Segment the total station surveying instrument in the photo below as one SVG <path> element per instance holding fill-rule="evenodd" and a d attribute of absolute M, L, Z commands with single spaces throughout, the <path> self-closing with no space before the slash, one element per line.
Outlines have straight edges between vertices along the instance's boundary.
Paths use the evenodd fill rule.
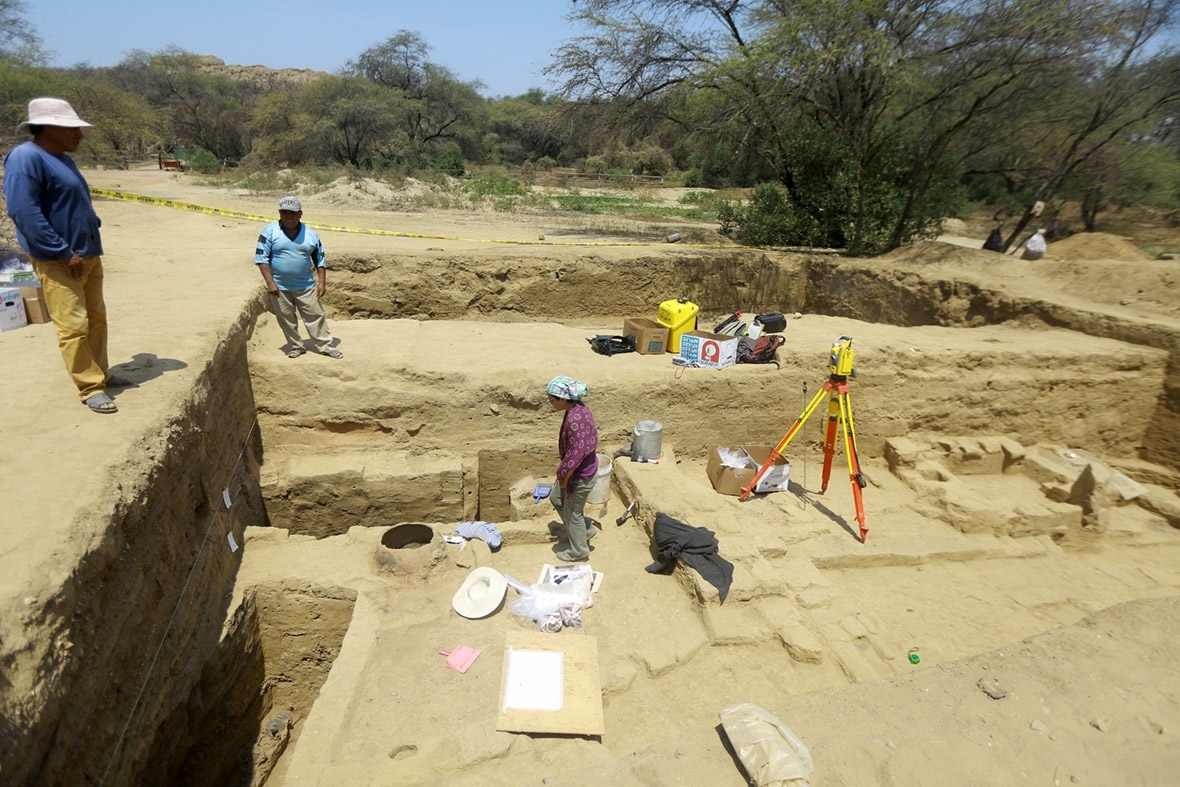
<path fill-rule="evenodd" d="M 862 492 L 867 483 L 859 464 L 850 396 L 847 381 L 856 376 L 853 361 L 852 337 L 842 336 L 832 345 L 829 363 L 829 377 L 769 456 L 748 485 L 742 488 L 739 500 L 744 501 L 751 495 L 764 475 L 771 469 L 784 450 L 817 408 L 824 397 L 828 397 L 828 420 L 825 439 L 821 494 L 825 492 L 828 486 L 836 443 L 837 427 L 842 427 L 846 456 L 862 543 L 866 541 L 868 529 L 865 522 Z"/>

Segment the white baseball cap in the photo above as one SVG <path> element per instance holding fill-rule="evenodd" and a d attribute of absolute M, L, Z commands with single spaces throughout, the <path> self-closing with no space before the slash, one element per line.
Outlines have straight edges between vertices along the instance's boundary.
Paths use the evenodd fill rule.
<path fill-rule="evenodd" d="M 279 211 L 290 211 L 299 212 L 302 210 L 300 200 L 293 196 L 285 196 L 279 200 Z"/>
<path fill-rule="evenodd" d="M 39 97 L 30 101 L 28 105 L 28 119 L 20 124 L 19 128 L 24 129 L 31 125 L 40 125 L 73 128 L 88 128 L 93 126 L 81 119 L 69 103 L 62 99 L 50 97 Z"/>

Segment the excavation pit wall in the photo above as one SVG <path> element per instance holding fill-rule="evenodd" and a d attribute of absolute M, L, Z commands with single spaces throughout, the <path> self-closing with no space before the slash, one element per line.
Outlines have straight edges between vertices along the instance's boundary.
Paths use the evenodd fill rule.
<path fill-rule="evenodd" d="M 498 520 L 508 508 L 508 489 L 521 478 L 552 476 L 557 417 L 544 400 L 543 384 L 556 373 L 589 380 L 603 448 L 622 447 L 638 420 L 657 419 L 687 465 L 700 464 L 710 445 L 776 443 L 802 408 L 804 380 L 814 393 L 826 373 L 827 350 L 838 335 L 854 336 L 860 375 L 851 385 L 862 455 L 880 456 L 889 440 L 912 433 L 1011 435 L 1026 443 L 1051 441 L 1117 459 L 1149 458 L 1175 470 L 1175 344 L 1170 331 L 1123 315 L 1076 312 L 1018 294 L 971 291 L 971 284 L 916 265 L 907 281 L 874 281 L 871 262 L 737 252 L 548 260 L 493 253 L 484 261 L 435 254 L 393 259 L 343 259 L 333 272 L 332 315 L 346 360 L 284 357 L 274 323 L 253 300 L 226 333 L 186 399 L 152 443 L 156 467 L 149 478 L 128 478 L 110 511 L 110 526 L 57 599 L 43 599 L 24 613 L 31 639 L 26 648 L 5 643 L 5 663 L 21 680 L 6 691 L 5 714 L 19 730 L 3 737 L 5 776 L 15 783 L 229 783 L 249 760 L 256 776 L 274 765 L 276 714 L 292 706 L 297 726 L 337 654 L 355 602 L 351 588 L 238 576 L 241 554 L 224 547 L 227 533 L 315 539 L 405 522 L 452 523 L 475 518 Z M 804 315 L 789 322 L 780 365 L 677 372 L 666 356 L 597 356 L 586 345 L 588 335 L 617 332 L 625 316 L 651 315 L 659 302 L 678 295 L 698 302 L 704 315 L 775 310 Z M 280 643 L 299 636 L 313 666 L 291 679 Z M 618 473 L 617 494 L 635 495 L 630 474 Z M 955 331 L 960 352 L 939 347 L 945 331 Z M 1044 339 L 1030 358 L 1026 330 Z M 227 512 L 218 503 L 227 488 L 236 502 Z M 324 625 L 285 625 L 312 617 Z M 1029 328 L 991 325 L 1006 320 Z"/>

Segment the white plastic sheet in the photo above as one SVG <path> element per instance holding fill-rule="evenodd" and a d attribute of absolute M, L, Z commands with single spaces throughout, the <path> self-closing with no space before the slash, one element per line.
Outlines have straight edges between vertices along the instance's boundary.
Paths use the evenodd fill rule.
<path fill-rule="evenodd" d="M 808 749 L 798 737 L 772 713 L 752 703 L 740 703 L 725 707 L 719 714 L 723 728 L 748 776 L 757 787 L 808 787 L 807 778 L 815 769 Z"/>

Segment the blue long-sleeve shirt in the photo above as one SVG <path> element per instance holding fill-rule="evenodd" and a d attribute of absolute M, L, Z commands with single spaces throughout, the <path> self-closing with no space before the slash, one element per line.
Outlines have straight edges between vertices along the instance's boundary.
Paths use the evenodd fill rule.
<path fill-rule="evenodd" d="M 73 252 L 82 257 L 102 256 L 103 252 L 99 229 L 102 223 L 93 208 L 87 183 L 72 159 L 65 154 L 55 155 L 30 141 L 17 146 L 5 157 L 3 183 L 8 213 L 15 225 L 18 242 L 32 258 L 42 260 L 68 260 Z"/>

